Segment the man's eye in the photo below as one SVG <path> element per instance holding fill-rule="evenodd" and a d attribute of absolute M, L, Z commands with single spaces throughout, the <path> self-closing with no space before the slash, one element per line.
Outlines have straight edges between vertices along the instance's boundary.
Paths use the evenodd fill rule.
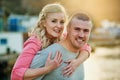
<path fill-rule="evenodd" d="M 55 23 L 57 21 L 55 20 L 51 21 Z"/>
<path fill-rule="evenodd" d="M 87 29 L 85 30 L 83 31 L 85 32 L 89 32 L 89 30 Z"/>

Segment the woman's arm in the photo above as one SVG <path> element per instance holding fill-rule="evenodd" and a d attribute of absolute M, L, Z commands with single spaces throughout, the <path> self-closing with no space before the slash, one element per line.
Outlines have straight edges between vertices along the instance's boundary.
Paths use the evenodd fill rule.
<path fill-rule="evenodd" d="M 24 79 L 24 80 L 28 80 L 33 79 L 46 74 L 52 71 L 61 65 L 62 61 L 62 56 L 60 52 L 57 52 L 54 58 L 52 60 L 51 57 L 51 53 L 49 53 L 48 58 L 47 58 L 45 66 L 41 68 L 29 69 L 31 68 L 27 69 L 27 71 L 25 72 Z"/>
<path fill-rule="evenodd" d="M 36 37 L 37 36 L 32 36 L 24 43 L 24 47 L 22 52 L 17 59 L 15 64 L 12 70 L 11 76 L 11 80 L 23 80 L 23 75 L 24 77 L 25 72 L 29 67 L 33 58 L 36 54 L 39 49 L 40 51 L 41 45 L 40 39 L 39 41 Z"/>
<path fill-rule="evenodd" d="M 64 76 L 68 76 L 72 75 L 72 74 L 78 66 L 84 62 L 90 55 L 91 51 L 91 47 L 87 44 L 86 44 L 80 49 L 80 53 L 76 59 L 74 59 L 66 61 L 67 65 L 68 64 L 63 70 L 63 74 Z"/>

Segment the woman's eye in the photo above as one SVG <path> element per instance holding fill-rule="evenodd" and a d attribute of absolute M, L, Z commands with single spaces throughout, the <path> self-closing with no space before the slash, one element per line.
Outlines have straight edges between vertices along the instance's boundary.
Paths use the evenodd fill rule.
<path fill-rule="evenodd" d="M 74 28 L 74 30 L 81 30 L 78 28 Z"/>
<path fill-rule="evenodd" d="M 64 24 L 64 21 L 59 22 L 62 24 Z"/>

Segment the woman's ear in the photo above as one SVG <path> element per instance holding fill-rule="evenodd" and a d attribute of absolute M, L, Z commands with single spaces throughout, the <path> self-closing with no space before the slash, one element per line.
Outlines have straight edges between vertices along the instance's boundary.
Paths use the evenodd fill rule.
<path fill-rule="evenodd" d="M 46 27 L 46 23 L 44 19 L 42 22 L 44 27 Z"/>

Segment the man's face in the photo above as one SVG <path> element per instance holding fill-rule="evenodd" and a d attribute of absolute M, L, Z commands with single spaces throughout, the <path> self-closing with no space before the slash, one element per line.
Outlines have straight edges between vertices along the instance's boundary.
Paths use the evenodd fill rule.
<path fill-rule="evenodd" d="M 71 22 L 70 26 L 68 26 L 68 36 L 71 46 L 72 46 L 76 49 L 80 49 L 86 42 L 88 42 L 91 30 L 92 27 L 90 22 L 89 21 L 85 21 L 79 20 L 75 18 L 73 18 L 73 20 Z"/>

